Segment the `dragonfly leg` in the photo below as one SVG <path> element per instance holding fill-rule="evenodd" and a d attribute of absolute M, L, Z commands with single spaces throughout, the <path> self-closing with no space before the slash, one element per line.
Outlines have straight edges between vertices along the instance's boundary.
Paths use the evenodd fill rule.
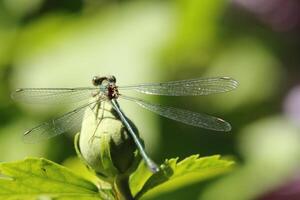
<path fill-rule="evenodd" d="M 99 122 L 98 122 L 96 127 L 91 138 L 89 140 L 90 145 L 94 140 L 96 138 L 100 138 L 95 136 L 99 126 L 103 119 L 104 115 L 105 102 L 102 102 L 102 105 L 99 104 L 101 104 L 101 102 L 95 105 L 97 105 L 96 111 L 97 110 L 95 114 L 94 112 L 95 116 L 96 121 L 97 120 L 99 119 Z M 98 117 L 99 111 L 99 107 L 101 106 L 104 109 L 101 109 L 101 117 Z"/>
<path fill-rule="evenodd" d="M 93 113 L 94 113 L 96 119 L 97 117 L 97 111 L 94 111 L 95 107 L 99 104 L 97 102 L 96 104 L 91 107 L 92 106 L 88 106 Z M 97 110 L 97 109 L 96 108 L 96 110 Z"/>
<path fill-rule="evenodd" d="M 90 137 L 89 141 L 90 145 L 94 140 L 96 138 L 101 138 L 99 137 L 98 137 L 95 135 L 97 130 L 98 130 L 98 128 L 102 120 L 101 118 L 99 121 L 100 122 L 98 122 L 96 127 L 94 131 L 92 136 Z"/>

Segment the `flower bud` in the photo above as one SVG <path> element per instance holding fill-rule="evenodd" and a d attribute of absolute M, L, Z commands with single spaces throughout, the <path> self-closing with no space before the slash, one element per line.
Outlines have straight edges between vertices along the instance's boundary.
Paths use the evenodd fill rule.
<path fill-rule="evenodd" d="M 95 171 L 99 176 L 107 181 L 112 182 L 116 176 L 128 174 L 135 170 L 141 158 L 140 157 L 137 151 L 136 146 L 132 138 L 114 110 L 109 102 L 102 102 L 93 109 L 87 108 L 83 119 L 81 131 L 79 137 L 75 143 L 77 152 L 87 165 Z M 137 135 L 138 131 L 132 122 L 130 122 Z"/>

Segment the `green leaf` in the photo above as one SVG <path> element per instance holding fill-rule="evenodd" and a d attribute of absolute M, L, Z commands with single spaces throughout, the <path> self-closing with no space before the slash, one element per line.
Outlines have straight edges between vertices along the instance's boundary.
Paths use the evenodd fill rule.
<path fill-rule="evenodd" d="M 226 160 L 222 160 L 219 155 L 212 156 L 199 158 L 199 155 L 193 155 L 179 162 L 178 163 L 178 158 L 167 160 L 161 166 L 161 171 L 155 174 L 148 173 L 145 165 L 141 164 L 137 170 L 132 176 L 130 180 L 130 184 L 132 192 L 135 195 L 136 199 L 140 199 L 146 192 L 148 197 L 161 193 L 168 192 L 187 185 L 197 182 L 205 180 L 209 178 L 217 176 L 230 170 L 234 162 Z"/>
<path fill-rule="evenodd" d="M 0 164 L 0 199 L 11 200 L 34 200 L 45 199 L 49 200 L 53 199 L 58 200 L 69 200 L 73 199 L 86 200 L 101 200 L 104 194 L 99 192 L 99 188 L 91 182 L 81 177 L 64 167 L 55 163 L 42 158 L 28 158 L 21 161 Z"/>

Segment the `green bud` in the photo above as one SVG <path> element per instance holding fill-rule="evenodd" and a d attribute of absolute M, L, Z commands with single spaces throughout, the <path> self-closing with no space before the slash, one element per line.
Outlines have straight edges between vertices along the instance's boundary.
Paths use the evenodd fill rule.
<path fill-rule="evenodd" d="M 86 109 L 79 138 L 75 141 L 77 152 L 87 165 L 91 168 L 103 179 L 112 183 L 116 177 L 127 175 L 136 169 L 137 165 L 141 159 L 138 153 L 134 142 L 121 121 L 119 120 L 118 116 L 115 112 L 110 103 L 106 102 L 103 102 L 96 106 L 93 110 L 89 108 Z M 137 134 L 138 132 L 132 121 L 131 123 Z"/>

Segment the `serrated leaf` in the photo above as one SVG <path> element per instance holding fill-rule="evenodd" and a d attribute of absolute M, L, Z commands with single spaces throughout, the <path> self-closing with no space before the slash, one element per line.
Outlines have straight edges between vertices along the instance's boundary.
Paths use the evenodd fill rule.
<path fill-rule="evenodd" d="M 45 199 L 49 200 L 53 199 L 58 200 L 69 200 L 73 199 L 82 200 L 100 200 L 104 199 L 97 186 L 81 177 L 64 167 L 48 160 L 41 158 L 28 158 L 21 161 L 0 164 L 0 199 L 11 200 L 34 200 Z"/>
<path fill-rule="evenodd" d="M 145 165 L 141 164 L 137 170 L 132 176 L 130 182 L 131 189 L 136 198 L 139 199 L 147 193 L 147 196 L 157 195 L 157 194 L 171 191 L 184 186 L 211 178 L 226 172 L 230 169 L 233 164 L 233 161 L 224 160 L 220 159 L 219 155 L 212 156 L 199 158 L 199 155 L 193 155 L 179 162 L 177 158 L 170 159 L 165 161 L 163 165 L 161 165 L 161 171 L 155 174 L 150 174 L 147 170 Z"/>

